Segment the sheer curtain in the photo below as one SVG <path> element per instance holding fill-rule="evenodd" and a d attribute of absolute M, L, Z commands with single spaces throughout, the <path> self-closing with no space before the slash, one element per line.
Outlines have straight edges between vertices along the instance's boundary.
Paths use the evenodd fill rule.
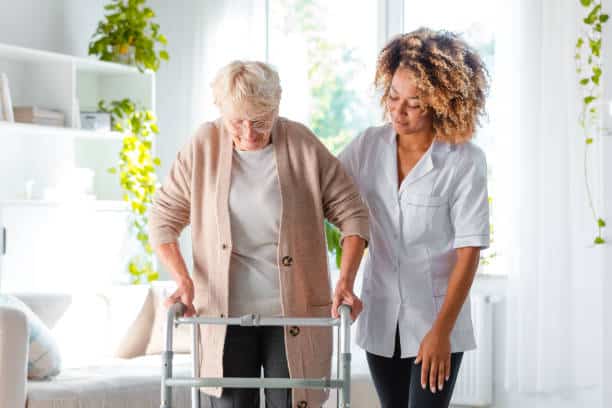
<path fill-rule="evenodd" d="M 502 24 L 508 25 L 503 32 L 511 33 L 499 41 L 500 59 L 496 65 L 505 87 L 495 90 L 503 101 L 511 106 L 513 114 L 498 121 L 499 148 L 496 169 L 504 169 L 499 185 L 503 186 L 498 193 L 498 212 L 510 215 L 497 226 L 497 236 L 509 278 L 507 311 L 506 386 L 511 394 L 554 395 L 570 399 L 589 394 L 592 401 L 601 401 L 604 312 L 602 291 L 606 271 L 604 259 L 609 256 L 610 245 L 595 247 L 593 223 L 587 205 L 583 173 L 584 142 L 577 121 L 580 104 L 574 61 L 575 45 L 582 11 L 578 1 L 534 0 L 501 1 Z M 596 199 L 600 197 L 603 184 L 601 164 L 593 154 L 590 168 L 595 177 L 593 187 Z"/>

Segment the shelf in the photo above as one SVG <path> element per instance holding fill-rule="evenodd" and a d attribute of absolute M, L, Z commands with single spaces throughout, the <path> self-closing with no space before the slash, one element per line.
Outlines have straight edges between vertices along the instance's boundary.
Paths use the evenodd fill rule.
<path fill-rule="evenodd" d="M 0 136 L 6 132 L 33 135 L 56 135 L 82 139 L 107 140 L 120 140 L 124 137 L 122 133 L 114 131 L 94 131 L 92 130 L 50 126 L 21 123 L 13 123 L 4 121 L 0 121 Z"/>
<path fill-rule="evenodd" d="M 71 200 L 62 201 L 40 200 L 27 200 L 23 199 L 21 200 L 18 199 L 14 200 L 0 200 L 0 207 L 68 207 L 68 208 L 72 207 L 85 208 L 88 206 L 98 211 L 128 211 L 128 206 L 126 202 L 118 200 L 97 200 L 93 199 Z"/>
<path fill-rule="evenodd" d="M 136 67 L 110 62 L 98 60 L 94 58 L 84 58 L 67 55 L 51 52 L 25 48 L 6 44 L 0 44 L 0 58 L 4 58 L 18 61 L 39 62 L 73 63 L 77 70 L 91 72 L 115 74 L 133 74 L 142 75 Z M 145 75 L 152 75 L 152 71 L 145 71 Z"/>

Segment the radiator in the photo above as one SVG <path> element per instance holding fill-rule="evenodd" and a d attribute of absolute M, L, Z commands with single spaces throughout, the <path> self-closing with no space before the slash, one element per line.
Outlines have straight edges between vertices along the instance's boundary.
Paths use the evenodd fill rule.
<path fill-rule="evenodd" d="M 471 301 L 472 313 L 477 349 L 465 352 L 462 361 L 451 402 L 452 405 L 479 407 L 492 405 L 493 381 L 493 305 L 489 296 L 472 296 Z"/>

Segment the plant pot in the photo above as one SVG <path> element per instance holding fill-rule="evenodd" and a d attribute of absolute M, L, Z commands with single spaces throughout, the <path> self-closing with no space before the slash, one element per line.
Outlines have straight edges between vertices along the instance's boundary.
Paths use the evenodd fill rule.
<path fill-rule="evenodd" d="M 125 44 L 123 45 L 113 45 L 113 61 L 116 62 L 127 65 L 135 65 L 135 47 L 130 45 Z"/>

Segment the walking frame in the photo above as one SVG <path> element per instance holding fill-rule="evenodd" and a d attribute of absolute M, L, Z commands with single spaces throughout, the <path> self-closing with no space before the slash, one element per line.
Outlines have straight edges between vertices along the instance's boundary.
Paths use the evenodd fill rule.
<path fill-rule="evenodd" d="M 165 332 L 165 344 L 162 352 L 161 401 L 160 408 L 172 408 L 172 387 L 186 386 L 191 388 L 191 398 L 192 408 L 200 408 L 200 400 L 199 387 L 250 388 L 300 388 L 323 389 L 337 389 L 337 407 L 344 408 L 350 408 L 350 397 L 351 357 L 350 342 L 351 308 L 347 305 L 341 305 L 338 309 L 340 318 L 302 318 L 280 317 L 261 317 L 257 314 L 245 315 L 241 317 L 182 317 L 186 308 L 183 303 L 176 303 L 170 307 L 168 311 Z M 249 326 L 330 326 L 338 328 L 338 337 L 337 378 L 249 378 L 241 377 L 203 378 L 199 376 L 199 332 L 197 327 L 202 324 L 232 325 Z M 192 377 L 173 377 L 173 329 L 182 324 L 192 324 L 192 337 L 191 352 L 192 358 Z"/>

